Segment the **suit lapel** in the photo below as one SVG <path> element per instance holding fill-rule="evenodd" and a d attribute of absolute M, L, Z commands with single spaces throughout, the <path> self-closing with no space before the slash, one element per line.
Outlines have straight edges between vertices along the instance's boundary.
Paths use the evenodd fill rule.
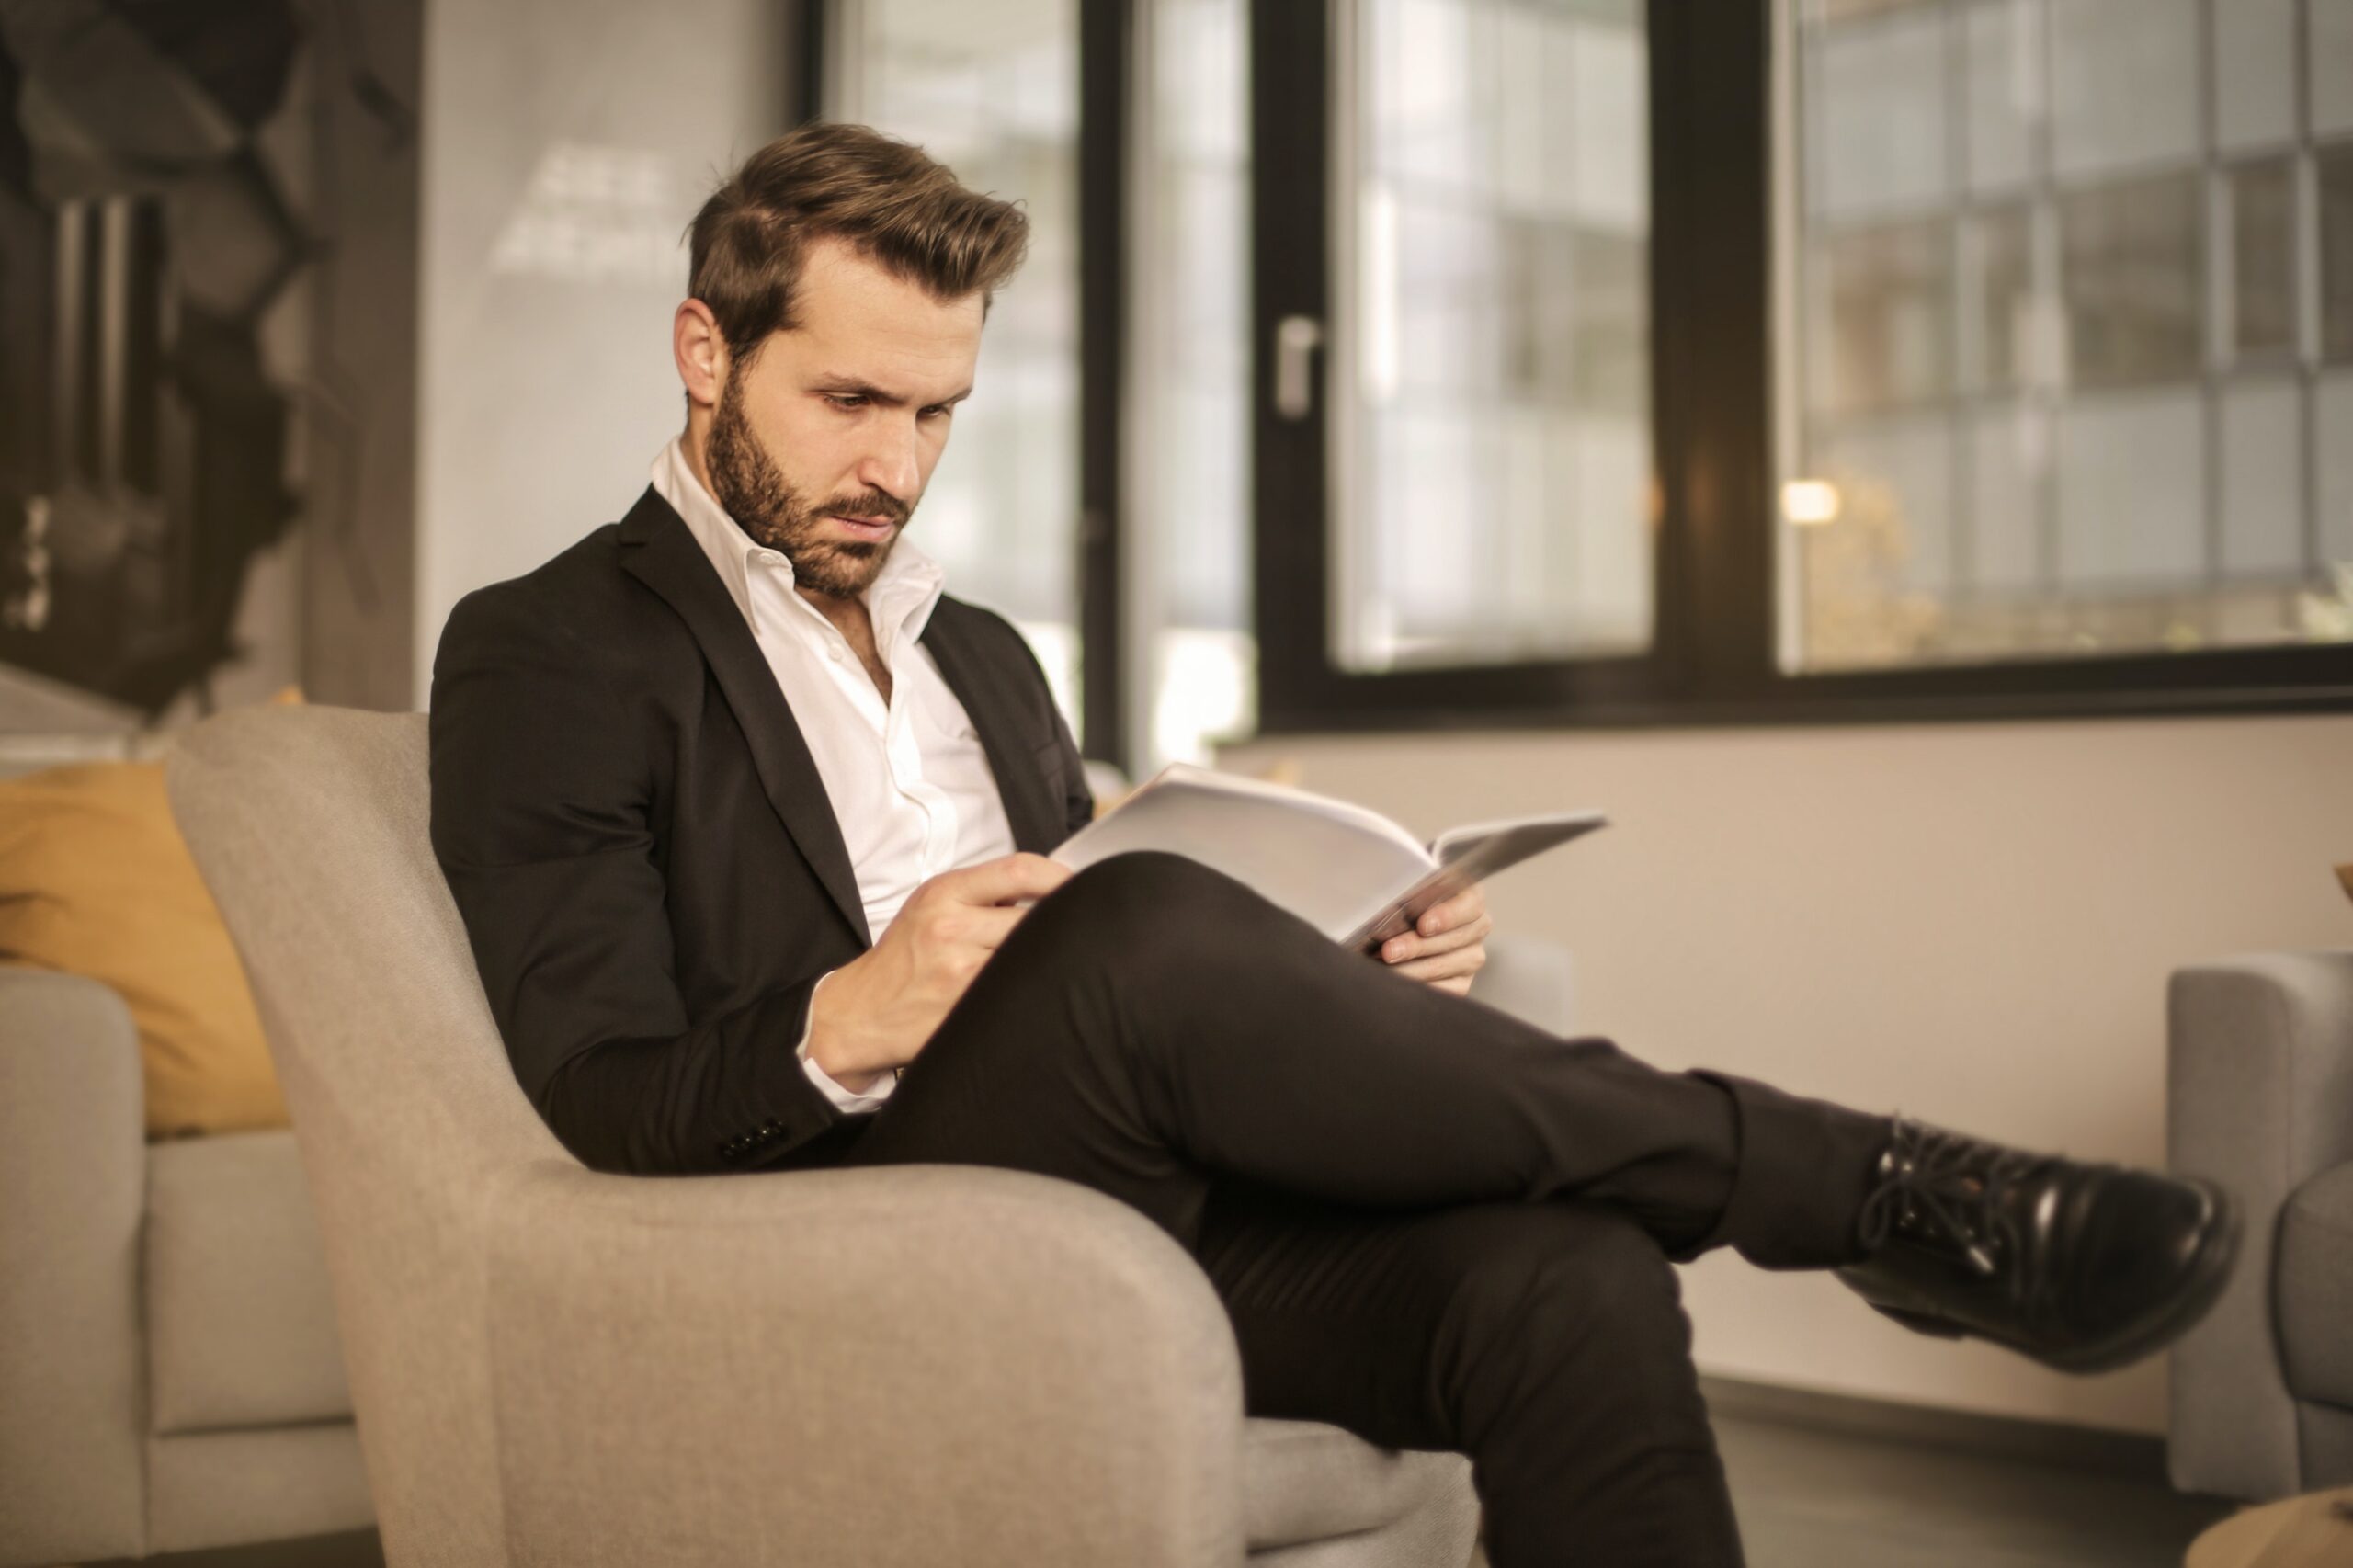
<path fill-rule="evenodd" d="M 621 564 L 670 604 L 696 637 L 746 739 L 765 795 L 862 944 L 872 945 L 855 875 L 835 813 L 801 732 L 748 625 L 687 526 L 651 486 L 620 524 Z"/>
<path fill-rule="evenodd" d="M 946 682 L 974 724 L 995 777 L 1017 848 L 1044 854 L 1066 837 L 1061 803 L 1052 798 L 1030 738 L 1018 720 L 1024 705 L 1003 660 L 990 661 L 974 646 L 962 608 L 944 599 L 934 611 L 919 641 L 930 651 Z"/>

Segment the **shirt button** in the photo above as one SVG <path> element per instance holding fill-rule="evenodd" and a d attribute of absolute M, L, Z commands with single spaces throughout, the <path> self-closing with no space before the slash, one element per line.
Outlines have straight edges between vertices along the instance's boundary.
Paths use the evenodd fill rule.
<path fill-rule="evenodd" d="M 837 663 L 841 662 L 843 656 L 841 651 L 835 647 L 828 647 L 827 652 L 828 658 Z"/>

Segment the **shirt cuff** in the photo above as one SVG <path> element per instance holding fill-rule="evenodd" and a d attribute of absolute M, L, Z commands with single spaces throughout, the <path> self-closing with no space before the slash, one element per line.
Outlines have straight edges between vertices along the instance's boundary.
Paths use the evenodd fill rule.
<path fill-rule="evenodd" d="M 835 971 L 828 971 L 813 985 L 802 1033 L 795 1051 L 806 1076 L 835 1108 L 848 1114 L 869 1114 L 881 1108 L 898 1083 L 895 1074 L 886 1074 L 870 1092 L 860 1093 L 847 1089 L 833 1079 L 809 1055 L 810 1036 L 813 1024 L 813 1004 L 817 991 Z"/>

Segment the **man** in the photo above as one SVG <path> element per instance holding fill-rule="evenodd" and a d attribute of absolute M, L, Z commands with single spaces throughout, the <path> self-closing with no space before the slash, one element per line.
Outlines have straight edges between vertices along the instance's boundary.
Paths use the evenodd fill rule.
<path fill-rule="evenodd" d="M 1836 1267 L 1878 1308 L 1931 1334 L 1980 1335 L 2065 1368 L 2110 1366 L 2156 1350 L 2202 1312 L 2227 1274 L 2235 1241 L 2229 1203 L 2209 1185 L 2034 1156 L 1717 1074 L 1659 1073 L 1598 1039 L 1555 1039 L 1463 997 L 1491 923 L 1474 889 L 1371 959 L 1344 950 L 1229 879 L 1171 855 L 1120 856 L 1074 876 L 1041 857 L 1092 814 L 1077 753 L 1029 650 L 1002 619 L 944 595 L 940 569 L 903 536 L 971 384 L 989 297 L 1019 265 L 1026 221 L 907 146 L 858 127 L 811 126 L 760 150 L 701 209 L 673 342 L 688 416 L 633 508 L 528 575 L 468 595 L 444 630 L 432 693 L 432 835 L 520 1081 L 554 1131 L 589 1165 L 628 1172 L 709 1172 L 913 1162 L 1001 1165 L 1086 1183 L 1142 1210 L 1199 1259 L 1233 1317 L 1252 1413 L 1333 1421 L 1381 1444 L 1469 1453 L 1495 1568 L 1563 1562 L 1733 1563 L 1740 1550 L 1669 1262 L 1727 1244 L 1765 1267 Z"/>

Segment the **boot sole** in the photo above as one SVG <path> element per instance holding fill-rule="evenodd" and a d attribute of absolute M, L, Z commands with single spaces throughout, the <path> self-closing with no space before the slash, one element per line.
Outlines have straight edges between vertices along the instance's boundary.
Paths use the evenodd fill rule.
<path fill-rule="evenodd" d="M 2196 1325 L 2211 1308 L 2231 1278 L 2241 1238 L 2239 1206 L 2225 1189 L 2202 1180 L 2196 1183 L 2210 1202 L 2210 1222 L 2200 1252 L 2191 1262 L 2187 1284 L 2165 1311 L 2116 1339 L 2072 1348 L 2047 1351 L 1927 1311 L 1866 1297 L 1874 1310 L 1916 1332 L 1941 1338 L 1976 1337 L 2060 1370 L 2083 1375 L 2127 1366 L 2164 1347 Z"/>

